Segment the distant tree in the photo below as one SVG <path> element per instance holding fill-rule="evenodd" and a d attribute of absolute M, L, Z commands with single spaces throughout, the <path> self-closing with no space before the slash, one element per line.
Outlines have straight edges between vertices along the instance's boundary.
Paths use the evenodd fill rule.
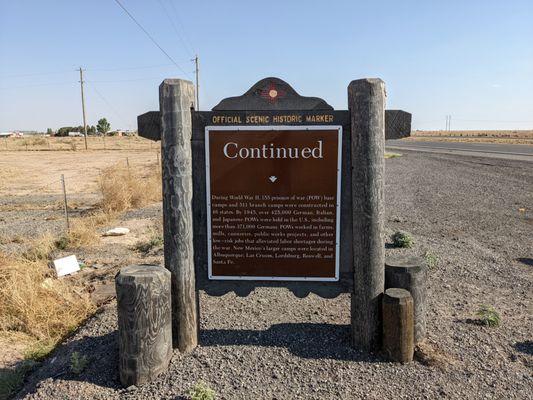
<path fill-rule="evenodd" d="M 92 126 L 88 126 L 87 128 L 87 132 L 89 135 L 93 135 L 96 134 L 97 131 L 95 126 L 94 125 Z"/>
<path fill-rule="evenodd" d="M 73 127 L 62 127 L 60 128 L 59 128 L 55 136 L 67 136 L 68 134 L 68 132 L 77 131 L 77 128 Z"/>
<path fill-rule="evenodd" d="M 98 132 L 104 134 L 102 135 L 106 135 L 108 131 L 109 133 L 110 127 L 110 123 L 108 122 L 106 118 L 103 118 L 99 120 L 97 125 L 96 128 Z"/>
<path fill-rule="evenodd" d="M 53 134 L 53 130 L 51 128 L 47 128 L 46 134 L 52 136 Z"/>

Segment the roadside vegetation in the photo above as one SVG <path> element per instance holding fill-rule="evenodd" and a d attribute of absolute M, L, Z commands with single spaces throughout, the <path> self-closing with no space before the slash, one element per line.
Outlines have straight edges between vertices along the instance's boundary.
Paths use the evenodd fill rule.
<path fill-rule="evenodd" d="M 163 234 L 161 225 L 155 225 L 149 228 L 146 239 L 140 240 L 134 245 L 132 249 L 139 252 L 143 253 L 147 253 L 154 249 L 158 248 L 163 246 Z"/>
<path fill-rule="evenodd" d="M 216 400 L 216 395 L 215 391 L 208 386 L 205 382 L 199 380 L 189 391 L 189 396 L 191 400 Z"/>
<path fill-rule="evenodd" d="M 139 172 L 131 169 L 119 164 L 117 164 L 102 171 L 99 184 L 102 197 L 101 207 L 104 213 L 112 213 L 125 211 L 129 209 L 136 208 L 158 201 L 162 200 L 162 193 L 160 172 L 158 168 L 151 168 L 143 175 Z"/>
<path fill-rule="evenodd" d="M 424 257 L 427 266 L 429 270 L 436 268 L 438 263 L 438 256 L 429 250 L 424 253 Z"/>
<path fill-rule="evenodd" d="M 396 231 L 391 237 L 392 242 L 394 246 L 394 247 L 405 248 L 409 248 L 413 246 L 415 242 L 414 241 L 414 240 L 410 234 L 404 231 Z"/>
<path fill-rule="evenodd" d="M 479 324 L 491 327 L 495 327 L 499 326 L 501 322 L 501 318 L 498 312 L 491 306 L 485 305 L 481 305 L 478 310 L 476 314 L 478 318 Z"/>
<path fill-rule="evenodd" d="M 146 205 L 161 199 L 161 181 L 158 168 L 148 168 L 145 174 L 134 172 L 121 165 L 116 165 L 103 170 L 99 183 L 99 187 L 102 200 L 96 209 L 84 216 L 70 219 L 70 231 L 60 236 L 46 233 L 32 240 L 16 240 L 23 245 L 24 250 L 18 254 L 6 254 L 0 250 L 0 340 L 7 343 L 17 343 L 22 346 L 25 361 L 18 363 L 18 367 L 0 370 L 0 399 L 6 398 L 20 386 L 24 377 L 36 362 L 48 356 L 61 341 L 79 327 L 81 323 L 95 312 L 96 308 L 84 287 L 80 283 L 67 277 L 58 279 L 50 264 L 60 251 L 98 245 L 104 228 L 120 217 L 121 212 Z M 154 228 L 149 235 L 148 239 L 140 244 L 138 250 L 146 252 L 154 247 L 162 245 L 162 234 Z M 75 374 L 80 374 L 89 362 L 85 357 L 73 354 L 71 361 L 71 371 Z M 2 243 L 14 242 L 14 238 L 4 234 L 0 239 Z"/>

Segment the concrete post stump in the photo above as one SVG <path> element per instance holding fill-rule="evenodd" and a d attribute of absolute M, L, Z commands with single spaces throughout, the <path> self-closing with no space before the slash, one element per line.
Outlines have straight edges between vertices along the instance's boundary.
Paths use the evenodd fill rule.
<path fill-rule="evenodd" d="M 383 310 L 383 350 L 391 360 L 403 363 L 407 363 L 412 361 L 414 352 L 414 329 L 413 300 L 411 295 L 406 289 L 390 288 L 385 291 L 382 304 Z"/>
<path fill-rule="evenodd" d="M 426 335 L 426 320 L 427 298 L 427 268 L 425 260 L 420 257 L 395 255 L 397 256 L 387 257 L 385 261 L 385 288 L 400 288 L 408 290 L 413 298 L 414 308 L 415 344 L 423 340 Z"/>
<path fill-rule="evenodd" d="M 171 292 L 171 275 L 169 271 L 159 266 L 151 265 L 132 265 L 121 269 L 115 280 L 117 297 L 119 342 L 119 367 L 120 381 L 125 387 L 142 384 L 150 381 L 162 372 L 166 370 L 172 356 Z"/>

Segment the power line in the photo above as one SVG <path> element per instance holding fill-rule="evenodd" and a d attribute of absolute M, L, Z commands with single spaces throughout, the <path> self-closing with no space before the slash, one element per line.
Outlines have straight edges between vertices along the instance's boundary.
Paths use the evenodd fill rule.
<path fill-rule="evenodd" d="M 128 123 L 126 121 L 123 117 L 117 110 L 101 93 L 94 85 L 91 81 L 91 83 L 89 86 L 111 110 L 124 124 L 131 128 L 131 125 Z"/>
<path fill-rule="evenodd" d="M 177 21 L 181 27 L 183 32 L 183 39 L 187 39 L 187 36 L 186 31 L 178 12 L 177 11 L 174 5 L 174 4 L 173 0 L 168 0 L 170 4 Z M 183 40 L 184 43 L 189 50 L 189 52 L 191 55 L 195 53 L 192 48 L 193 47 L 188 44 L 191 41 L 185 40 Z"/>
<path fill-rule="evenodd" d="M 164 50 L 150 34 L 135 18 L 122 4 L 119 0 L 114 0 L 124 11 L 136 24 L 146 35 L 165 55 L 174 65 L 186 75 L 188 75 L 167 52 Z"/>
<path fill-rule="evenodd" d="M 165 15 L 169 21 L 176 35 L 183 45 L 185 49 L 189 54 L 192 57 L 193 53 L 189 51 L 189 49 L 183 38 L 180 34 L 174 21 L 170 16 L 170 15 L 167 9 L 163 3 L 162 0 L 158 0 L 158 2 L 163 10 L 163 11 Z"/>
<path fill-rule="evenodd" d="M 135 70 L 146 69 L 161 68 L 165 67 L 174 66 L 174 64 L 158 64 L 160 65 L 141 66 L 131 67 L 109 68 L 86 68 L 85 71 L 108 72 L 118 71 L 129 70 Z"/>
<path fill-rule="evenodd" d="M 0 87 L 0 91 L 1 90 L 17 89 L 22 88 L 36 87 L 43 86 L 53 86 L 60 85 L 73 84 L 72 80 L 67 82 L 57 82 L 51 83 L 35 84 L 23 85 L 8 87 Z"/>
<path fill-rule="evenodd" d="M 73 71 L 71 70 L 63 70 L 61 71 L 50 72 L 30 73 L 23 74 L 7 75 L 0 75 L 1 78 L 15 78 L 22 77 L 37 76 L 54 75 L 61 74 L 70 73 Z"/>
<path fill-rule="evenodd" d="M 152 76 L 154 77 L 138 78 L 128 79 L 108 80 L 103 80 L 91 81 L 89 82 L 96 83 L 113 83 L 128 82 L 141 81 L 148 80 L 161 79 L 161 76 Z"/>

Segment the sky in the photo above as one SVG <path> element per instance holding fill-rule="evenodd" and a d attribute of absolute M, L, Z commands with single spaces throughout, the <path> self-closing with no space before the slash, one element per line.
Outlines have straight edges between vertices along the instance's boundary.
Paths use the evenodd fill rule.
<path fill-rule="evenodd" d="M 54 129 L 82 124 L 79 67 L 84 69 L 86 104 L 88 124 L 95 125 L 99 118 L 107 117 L 113 129 L 136 129 L 136 115 L 158 109 L 158 86 L 164 78 L 194 79 L 193 57 L 198 54 L 200 62 L 200 110 L 209 110 L 223 98 L 240 95 L 263 77 L 274 76 L 286 80 L 300 95 L 321 97 L 336 109 L 347 109 L 347 85 L 356 78 L 378 77 L 386 81 L 388 109 L 402 109 L 413 113 L 413 129 L 429 130 L 444 129 L 446 115 L 452 115 L 451 129 L 533 129 L 533 0 L 361 1 L 289 1 L 119 0 L 170 57 L 172 62 L 130 18 L 115 0 L 34 0 L 0 0 L 0 131 Z"/>

